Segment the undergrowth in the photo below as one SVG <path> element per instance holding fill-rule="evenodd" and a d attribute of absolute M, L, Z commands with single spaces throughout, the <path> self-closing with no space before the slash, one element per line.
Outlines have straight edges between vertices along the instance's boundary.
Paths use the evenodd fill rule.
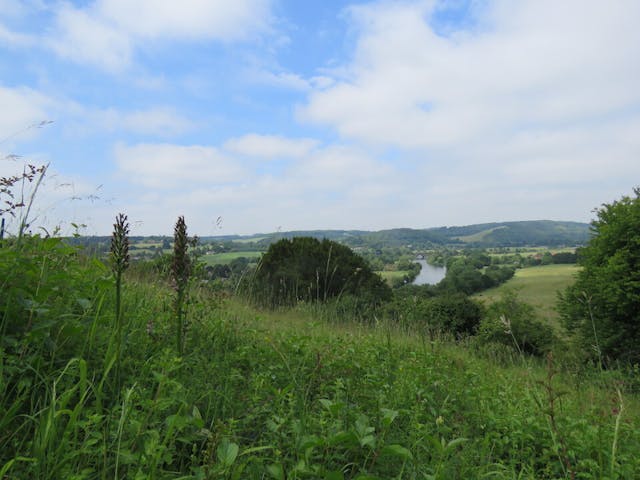
<path fill-rule="evenodd" d="M 88 258 L 59 239 L 25 236 L 19 244 L 6 240 L 0 252 L 0 478 L 78 479 L 263 479 L 558 479 L 631 479 L 640 477 L 639 403 L 622 376 L 597 370 L 571 369 L 560 360 L 543 362 L 509 352 L 502 344 L 482 347 L 396 328 L 382 320 L 366 322 L 331 321 L 332 311 L 322 312 L 320 307 L 278 312 L 257 310 L 239 299 L 220 296 L 203 285 L 193 284 L 179 315 L 188 315 L 189 329 L 180 330 L 180 350 L 176 353 L 175 293 L 167 279 L 122 270 L 121 293 L 116 291 L 114 274 L 100 261 Z M 118 382 L 112 378 L 114 343 L 118 344 Z"/>

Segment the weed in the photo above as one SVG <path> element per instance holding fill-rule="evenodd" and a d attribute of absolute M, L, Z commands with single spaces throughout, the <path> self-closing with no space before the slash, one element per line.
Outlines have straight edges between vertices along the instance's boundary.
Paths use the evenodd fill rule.
<path fill-rule="evenodd" d="M 116 384 L 119 390 L 120 383 L 121 359 L 121 352 L 123 337 L 123 326 L 122 303 L 121 295 L 122 291 L 122 275 L 129 266 L 129 226 L 126 215 L 120 213 L 116 218 L 111 243 L 110 257 L 112 270 L 115 277 L 115 290 L 116 294 L 115 303 L 116 361 Z"/>
<path fill-rule="evenodd" d="M 172 265 L 172 278 L 174 287 L 176 294 L 174 302 L 174 310 L 176 330 L 176 337 L 177 351 L 179 355 L 183 355 L 184 344 L 183 337 L 185 329 L 185 306 L 187 294 L 187 289 L 191 271 L 191 263 L 188 254 L 189 240 L 187 234 L 187 228 L 183 216 L 180 216 L 176 223 L 174 231 L 174 249 Z"/>

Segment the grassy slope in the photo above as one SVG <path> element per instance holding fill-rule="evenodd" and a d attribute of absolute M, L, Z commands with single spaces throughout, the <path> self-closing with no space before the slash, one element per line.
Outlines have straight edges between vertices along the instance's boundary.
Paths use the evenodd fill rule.
<path fill-rule="evenodd" d="M 548 321 L 553 325 L 558 326 L 558 314 L 555 308 L 558 293 L 572 283 L 579 268 L 575 265 L 549 265 L 526 268 L 517 270 L 514 277 L 505 283 L 495 288 L 476 294 L 474 298 L 488 302 L 498 299 L 505 290 L 510 289 L 516 290 L 520 299 L 534 306 L 540 318 Z"/>
<path fill-rule="evenodd" d="M 113 347 L 112 283 L 104 280 L 106 270 L 91 262 L 81 268 L 73 265 L 73 256 L 61 253 L 62 268 L 49 253 L 47 262 L 22 257 L 0 262 L 0 273 L 16 281 L 0 284 L 2 298 L 25 293 L 14 290 L 19 274 L 33 272 L 40 280 L 36 297 L 48 292 L 48 309 L 41 309 L 33 318 L 40 329 L 55 321 L 58 344 L 37 339 L 19 345 L 7 342 L 2 354 L 0 405 L 0 478 L 143 478 L 406 479 L 492 478 L 497 479 L 571 478 L 557 452 L 565 445 L 570 466 L 582 478 L 640 478 L 639 406 L 635 396 L 623 391 L 625 409 L 619 418 L 616 388 L 627 388 L 609 372 L 568 370 L 549 381 L 543 364 L 500 349 L 481 349 L 396 330 L 383 322 L 363 326 L 348 318 L 340 320 L 331 309 L 302 306 L 294 310 L 260 311 L 236 299 L 220 299 L 202 287 L 192 294 L 187 313 L 188 324 L 185 354 L 181 359 L 175 355 L 174 319 L 170 307 L 174 293 L 165 280 L 126 277 L 123 294 L 126 335 L 122 347 L 121 381 L 104 369 Z M 554 407 L 555 427 L 549 425 L 547 393 L 566 392 Z M 77 297 L 97 300 L 79 309 Z"/>
<path fill-rule="evenodd" d="M 457 237 L 457 239 L 466 243 L 479 242 L 483 241 L 485 238 L 495 230 L 507 228 L 506 226 L 497 226 L 499 227 L 490 228 L 476 233 L 471 235 L 461 236 Z"/>
<path fill-rule="evenodd" d="M 374 327 L 338 322 L 330 315 L 319 315 L 311 309 L 256 312 L 253 308 L 237 302 L 226 305 L 226 317 L 256 338 L 252 342 L 270 344 L 298 387 L 305 390 L 308 382 L 313 382 L 312 362 L 315 355 L 317 373 L 321 370 L 324 387 L 317 391 L 316 399 L 325 398 L 332 402 L 346 398 L 353 418 L 363 414 L 370 419 L 378 418 L 385 409 L 399 412 L 398 421 L 386 432 L 376 430 L 376 434 L 388 434 L 387 442 L 406 446 L 413 453 L 415 461 L 408 462 L 422 472 L 440 471 L 434 478 L 534 478 L 569 478 L 569 474 L 564 474 L 557 455 L 547 451 L 558 433 L 572 451 L 572 469 L 582 472 L 584 478 L 600 478 L 594 461 L 589 458 L 589 442 L 600 442 L 604 450 L 610 450 L 615 410 L 615 387 L 604 378 L 584 382 L 568 374 L 555 377 L 551 382 L 554 389 L 564 389 L 562 407 L 557 413 L 563 431 L 552 432 L 547 421 L 544 380 L 549 377 L 544 362 L 490 351 L 481 353 L 469 348 L 444 341 L 430 342 L 419 335 L 400 332 L 382 324 Z M 639 424 L 640 405 L 634 396 L 625 398 L 625 441 L 631 441 L 635 426 Z M 434 448 L 434 441 L 444 445 L 457 439 L 461 441 L 458 447 L 439 453 Z M 393 468 L 380 478 L 391 478 L 401 467 L 390 458 Z M 315 405 L 309 404 L 309 413 L 322 414 Z M 629 472 L 640 475 L 640 470 L 628 463 Z M 356 460 L 357 455 L 352 451 L 346 456 Z M 415 478 L 407 473 L 396 478 Z"/>

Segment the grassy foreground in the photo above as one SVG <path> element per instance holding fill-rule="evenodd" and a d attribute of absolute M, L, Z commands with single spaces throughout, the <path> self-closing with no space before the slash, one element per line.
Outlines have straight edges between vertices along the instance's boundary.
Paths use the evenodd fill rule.
<path fill-rule="evenodd" d="M 99 263 L 78 257 L 54 242 L 24 247 L 18 252 L 0 249 L 3 324 L 0 366 L 0 478 L 77 479 L 393 479 L 549 479 L 564 478 L 631 479 L 640 477 L 639 404 L 620 374 L 576 368 L 565 358 L 540 363 L 498 348 L 483 350 L 469 342 L 433 341 L 418 332 L 402 332 L 382 320 L 366 325 L 336 318 L 329 309 L 308 305 L 285 311 L 260 311 L 235 298 L 220 296 L 202 286 L 192 288 L 186 312 L 188 326 L 183 356 L 176 356 L 171 306 L 174 293 L 166 281 L 129 275 L 124 278 L 122 297 L 123 339 L 121 364 L 114 375 L 114 288 L 108 270 Z"/>

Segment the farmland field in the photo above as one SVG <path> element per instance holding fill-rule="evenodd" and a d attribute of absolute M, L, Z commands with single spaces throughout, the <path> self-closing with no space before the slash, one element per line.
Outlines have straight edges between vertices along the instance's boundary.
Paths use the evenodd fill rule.
<path fill-rule="evenodd" d="M 506 289 L 515 289 L 520 299 L 532 305 L 536 310 L 540 319 L 548 321 L 555 326 L 558 326 L 559 316 L 555 308 L 558 292 L 563 290 L 573 282 L 575 275 L 580 269 L 575 265 L 548 265 L 525 268 L 517 270 L 514 277 L 502 285 L 474 295 L 475 299 L 482 300 L 488 303 L 498 299 Z"/>
<path fill-rule="evenodd" d="M 227 252 L 221 253 L 204 255 L 199 259 L 207 265 L 223 264 L 227 264 L 234 260 L 238 258 L 244 257 L 250 259 L 258 259 L 262 254 L 262 252 L 250 251 L 242 251 L 238 252 Z"/>
<path fill-rule="evenodd" d="M 396 278 L 401 278 L 410 273 L 408 270 L 400 270 L 396 271 L 380 271 L 374 272 L 381 276 L 384 280 L 389 281 Z"/>

